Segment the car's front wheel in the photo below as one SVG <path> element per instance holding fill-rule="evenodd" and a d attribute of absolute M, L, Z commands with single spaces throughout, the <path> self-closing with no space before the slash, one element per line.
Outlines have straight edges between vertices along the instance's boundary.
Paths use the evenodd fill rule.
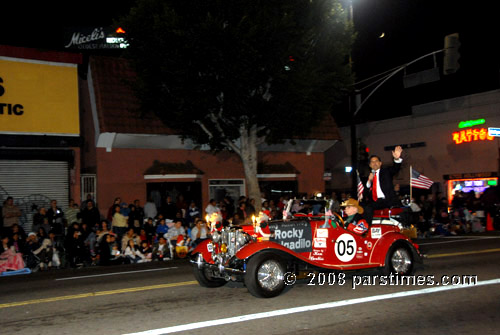
<path fill-rule="evenodd" d="M 200 285 L 200 286 L 204 287 L 213 288 L 224 286 L 227 282 L 225 279 L 221 278 L 213 277 L 210 270 L 208 268 L 202 267 L 204 268 L 200 268 L 197 266 L 193 266 L 193 272 L 194 276 Z"/>
<path fill-rule="evenodd" d="M 401 243 L 395 243 L 389 250 L 386 257 L 385 266 L 384 272 L 388 275 L 390 274 L 405 275 L 411 275 L 414 271 L 414 261 L 412 253 L 408 246 Z"/>
<path fill-rule="evenodd" d="M 262 253 L 254 256 L 248 262 L 244 279 L 244 283 L 251 294 L 257 297 L 266 298 L 276 297 L 282 293 L 285 288 L 285 283 L 284 278 L 286 271 L 286 265 L 285 261 L 276 255 L 268 253 Z"/>

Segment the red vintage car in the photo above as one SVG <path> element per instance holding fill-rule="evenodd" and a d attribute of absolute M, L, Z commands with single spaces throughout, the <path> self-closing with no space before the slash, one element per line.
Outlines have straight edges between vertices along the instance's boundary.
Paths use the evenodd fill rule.
<path fill-rule="evenodd" d="M 191 262 L 194 266 L 194 275 L 201 286 L 208 287 L 220 287 L 231 281 L 243 282 L 252 295 L 266 298 L 278 296 L 287 287 L 286 276 L 291 273 L 298 276 L 302 271 L 319 271 L 333 273 L 340 273 L 379 268 L 386 274 L 408 275 L 413 273 L 418 265 L 422 265 L 422 258 L 417 245 L 401 232 L 402 227 L 398 217 L 400 209 L 376 212 L 369 230 L 361 235 L 346 229 L 342 217 L 337 213 L 315 215 L 296 214 L 288 220 L 271 221 L 257 220 L 254 224 L 234 227 L 222 227 L 221 222 L 212 221 L 212 230 L 211 239 L 204 241 L 192 251 Z"/>

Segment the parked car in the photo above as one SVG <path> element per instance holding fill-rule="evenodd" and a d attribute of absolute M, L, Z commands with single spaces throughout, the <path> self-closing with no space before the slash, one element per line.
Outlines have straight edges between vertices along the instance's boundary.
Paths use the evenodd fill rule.
<path fill-rule="evenodd" d="M 373 221 L 367 232 L 361 235 L 346 229 L 341 215 L 322 210 L 318 215 L 297 213 L 289 219 L 268 222 L 262 215 L 252 224 L 233 227 L 223 227 L 218 220 L 211 220 L 212 232 L 211 239 L 200 244 L 192 251 L 191 258 L 195 277 L 202 287 L 220 287 L 230 281 L 243 282 L 251 294 L 257 297 L 269 298 L 277 296 L 283 292 L 287 285 L 285 276 L 291 273 L 298 275 L 304 271 L 317 271 L 337 273 L 378 268 L 386 274 L 410 275 L 415 271 L 418 265 L 422 264 L 422 258 L 417 245 L 401 232 L 403 228 L 398 218 L 401 209 L 376 211 Z"/>

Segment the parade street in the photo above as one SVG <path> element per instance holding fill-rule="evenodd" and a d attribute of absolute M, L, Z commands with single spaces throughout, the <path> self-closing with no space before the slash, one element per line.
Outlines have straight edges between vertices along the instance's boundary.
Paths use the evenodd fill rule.
<path fill-rule="evenodd" d="M 215 333 L 230 334 L 326 334 L 339 333 L 360 334 L 375 333 L 382 334 L 400 332 L 420 334 L 437 333 L 457 333 L 497 334 L 500 323 L 500 269 L 497 265 L 500 260 L 500 232 L 491 232 L 482 234 L 417 240 L 426 257 L 424 261 L 425 268 L 416 273 L 414 282 L 381 277 L 371 273 L 363 277 L 350 275 L 333 277 L 326 274 L 315 273 L 295 284 L 293 288 L 276 298 L 268 299 L 254 298 L 243 285 L 229 284 L 224 287 L 211 289 L 200 287 L 194 279 L 190 264 L 185 260 L 180 260 L 111 267 L 93 267 L 70 270 L 54 270 L 25 275 L 0 278 L 0 308 L 1 334 L 164 334 L 168 333 L 211 334 Z"/>

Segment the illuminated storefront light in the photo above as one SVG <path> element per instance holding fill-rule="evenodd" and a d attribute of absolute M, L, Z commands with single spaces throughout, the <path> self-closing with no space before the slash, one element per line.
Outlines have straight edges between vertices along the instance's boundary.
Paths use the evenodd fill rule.
<path fill-rule="evenodd" d="M 461 121 L 458 126 L 458 128 L 463 129 L 461 128 L 466 128 L 478 125 L 483 124 L 486 122 L 485 119 L 479 119 L 475 120 Z"/>
<path fill-rule="evenodd" d="M 493 178 L 468 178 L 452 179 L 448 180 L 448 203 L 451 204 L 453 198 L 456 193 L 460 191 L 466 193 L 473 191 L 477 196 L 484 192 L 487 188 L 498 185 L 498 178 L 497 177 Z"/>
<path fill-rule="evenodd" d="M 484 141 L 488 140 L 490 141 L 494 140 L 494 137 L 488 135 L 488 130 L 485 128 L 476 128 L 474 129 L 468 129 L 455 132 L 452 133 L 452 137 L 453 141 L 457 144 L 466 143 L 476 141 Z"/>

